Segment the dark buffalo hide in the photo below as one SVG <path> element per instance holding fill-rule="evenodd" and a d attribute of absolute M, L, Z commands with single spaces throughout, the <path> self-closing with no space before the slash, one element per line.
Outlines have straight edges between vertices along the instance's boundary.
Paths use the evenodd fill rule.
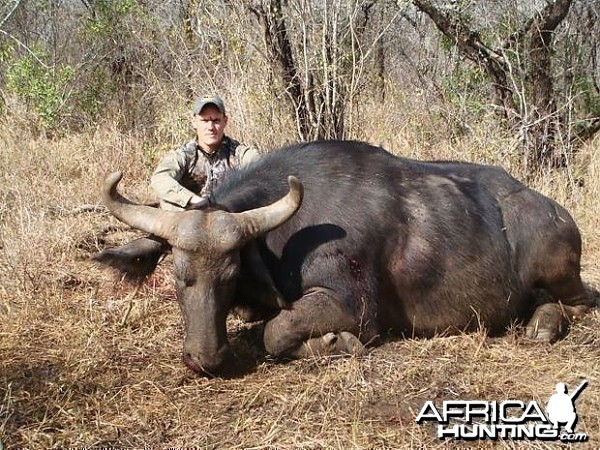
<path fill-rule="evenodd" d="M 484 328 L 491 333 L 500 333 L 516 321 L 528 320 L 527 333 L 530 337 L 553 341 L 563 334 L 569 319 L 584 312 L 590 304 L 580 280 L 581 237 L 573 220 L 563 206 L 528 188 L 498 167 L 454 162 L 422 162 L 396 157 L 383 149 L 358 142 L 330 141 L 297 145 L 269 153 L 250 167 L 230 175 L 216 190 L 207 209 L 156 216 L 156 209 L 127 204 L 115 191 L 115 178 L 107 184 L 106 203 L 124 221 L 168 240 L 173 247 L 178 290 L 187 330 L 184 352 L 187 364 L 196 371 L 217 372 L 227 359 L 226 316 L 235 307 L 249 318 L 265 318 L 265 346 L 274 355 L 304 356 L 308 354 L 346 352 L 389 332 L 411 336 L 430 336 L 434 334 Z M 261 211 L 286 203 L 286 208 L 267 214 L 275 221 L 260 222 L 235 213 Z M 545 303 L 536 302 L 532 293 L 539 287 L 550 293 Z M 303 191 L 290 175 L 301 182 Z"/>

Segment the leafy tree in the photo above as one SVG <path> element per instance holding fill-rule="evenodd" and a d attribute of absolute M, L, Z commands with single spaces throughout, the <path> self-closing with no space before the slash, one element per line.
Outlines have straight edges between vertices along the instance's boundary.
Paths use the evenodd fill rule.
<path fill-rule="evenodd" d="M 68 93 L 68 86 L 74 75 L 73 68 L 67 65 L 49 66 L 40 62 L 49 58 L 41 51 L 35 51 L 31 54 L 27 54 L 13 61 L 8 68 L 6 75 L 6 87 L 8 92 L 15 94 L 28 104 L 39 117 L 43 125 L 51 130 L 59 127 L 61 115 Z"/>
<path fill-rule="evenodd" d="M 542 166 L 559 166 L 565 164 L 569 148 L 575 148 L 581 142 L 591 138 L 600 128 L 600 116 L 593 110 L 599 90 L 572 83 L 568 86 L 569 92 L 578 91 L 576 95 L 590 96 L 583 111 L 574 111 L 564 96 L 566 86 L 560 84 L 558 75 L 565 59 L 556 37 L 573 4 L 573 0 L 553 0 L 542 3 L 529 1 L 520 9 L 516 3 L 509 9 L 504 1 L 496 11 L 502 19 L 494 25 L 485 20 L 478 28 L 472 21 L 475 12 L 481 16 L 488 15 L 496 2 L 475 5 L 475 2 L 437 2 L 429 0 L 413 0 L 414 4 L 429 16 L 438 28 L 460 51 L 464 57 L 486 74 L 489 82 L 492 102 L 508 124 L 518 130 L 522 141 L 523 157 L 526 172 L 532 172 Z M 570 118 L 574 113 L 585 114 L 596 114 L 579 127 L 575 133 L 571 133 L 573 122 Z M 581 1 L 580 9 L 588 10 L 599 7 L 592 2 Z M 519 16 L 509 13 L 523 11 Z M 568 142 L 565 150 L 565 137 Z"/>

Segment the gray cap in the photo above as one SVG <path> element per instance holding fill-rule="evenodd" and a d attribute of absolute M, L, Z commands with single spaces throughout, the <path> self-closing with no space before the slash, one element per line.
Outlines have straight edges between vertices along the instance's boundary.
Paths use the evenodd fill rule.
<path fill-rule="evenodd" d="M 222 99 L 218 96 L 212 96 L 208 97 L 202 97 L 196 100 L 194 104 L 193 111 L 194 116 L 199 114 L 205 106 L 209 105 L 213 105 L 218 108 L 221 113 L 226 114 L 224 103 Z"/>

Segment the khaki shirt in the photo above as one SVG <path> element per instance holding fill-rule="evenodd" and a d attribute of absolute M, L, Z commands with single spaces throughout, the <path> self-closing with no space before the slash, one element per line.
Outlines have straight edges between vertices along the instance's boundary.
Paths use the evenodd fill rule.
<path fill-rule="evenodd" d="M 197 196 L 206 198 L 210 196 L 215 187 L 224 180 L 229 170 L 242 168 L 259 158 L 258 152 L 252 147 L 243 145 L 229 137 L 225 136 L 219 150 L 212 154 L 205 153 L 195 139 L 165 155 L 151 177 L 150 184 L 160 201 L 161 207 L 170 210 L 178 210 L 186 207 L 192 197 Z"/>

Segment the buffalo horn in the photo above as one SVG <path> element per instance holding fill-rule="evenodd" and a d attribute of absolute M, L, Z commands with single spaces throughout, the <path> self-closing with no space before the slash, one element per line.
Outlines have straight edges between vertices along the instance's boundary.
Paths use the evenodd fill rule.
<path fill-rule="evenodd" d="M 303 197 L 303 184 L 294 176 L 288 176 L 289 191 L 285 196 L 271 204 L 266 206 L 239 213 L 232 213 L 239 225 L 242 231 L 242 240 L 245 241 L 262 235 L 280 226 L 294 215 L 301 205 Z"/>
<path fill-rule="evenodd" d="M 122 177 L 122 172 L 115 172 L 108 176 L 105 182 L 103 190 L 103 200 L 105 205 L 111 212 L 116 217 L 123 222 L 135 228 L 169 240 L 176 238 L 176 227 L 182 213 L 175 211 L 166 211 L 161 209 L 148 206 L 135 204 L 121 196 L 117 191 L 117 187 Z"/>

